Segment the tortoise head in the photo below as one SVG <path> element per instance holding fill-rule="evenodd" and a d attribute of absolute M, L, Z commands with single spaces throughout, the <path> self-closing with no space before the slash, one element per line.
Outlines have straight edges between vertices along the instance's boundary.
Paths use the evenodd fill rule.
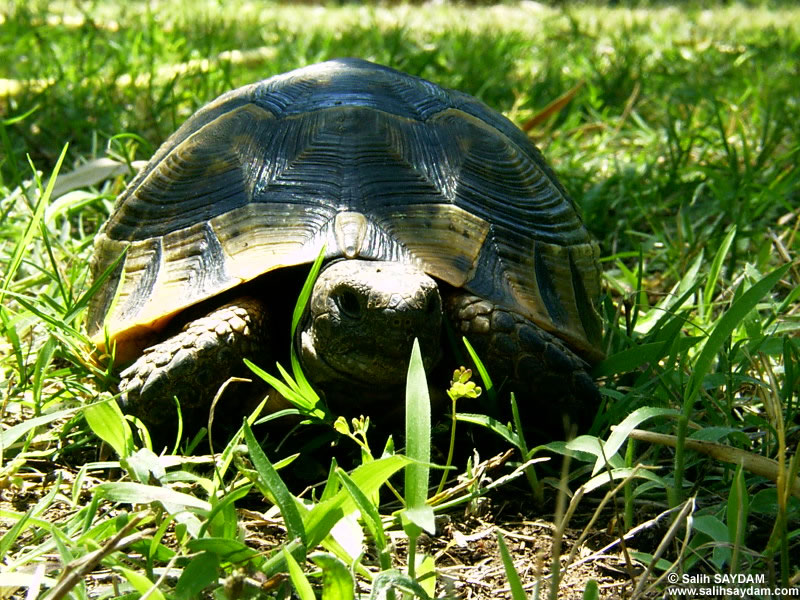
<path fill-rule="evenodd" d="M 342 260 L 333 263 L 323 270 L 315 283 L 305 317 L 297 334 L 298 356 L 307 375 L 315 384 L 332 383 L 356 388 L 367 387 L 374 392 L 376 386 L 392 387 L 404 383 L 414 339 L 419 340 L 426 371 L 437 363 L 441 350 L 442 301 L 435 281 L 415 266 L 394 262 L 357 260 Z"/>

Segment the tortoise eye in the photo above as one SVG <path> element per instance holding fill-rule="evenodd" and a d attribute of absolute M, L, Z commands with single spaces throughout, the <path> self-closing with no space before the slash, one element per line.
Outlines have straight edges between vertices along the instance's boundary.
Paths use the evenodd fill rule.
<path fill-rule="evenodd" d="M 349 318 L 356 320 L 362 318 L 362 306 L 356 293 L 352 290 L 348 288 L 338 290 L 333 298 L 342 314 Z"/>

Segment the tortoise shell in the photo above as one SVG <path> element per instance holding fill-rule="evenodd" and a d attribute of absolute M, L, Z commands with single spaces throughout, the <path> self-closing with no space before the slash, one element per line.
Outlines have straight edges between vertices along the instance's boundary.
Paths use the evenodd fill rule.
<path fill-rule="evenodd" d="M 326 256 L 413 262 L 430 275 L 520 313 L 561 338 L 590 361 L 600 358 L 601 324 L 593 303 L 600 291 L 599 253 L 571 200 L 532 142 L 511 122 L 473 97 L 360 59 L 340 59 L 303 68 L 226 93 L 197 112 L 167 140 L 119 198 L 112 215 L 97 237 L 92 268 L 96 279 L 126 252 L 89 305 L 88 333 L 98 345 L 116 340 L 119 360 L 135 357 L 158 330 L 183 309 L 279 268 L 313 262 L 325 245 Z"/>

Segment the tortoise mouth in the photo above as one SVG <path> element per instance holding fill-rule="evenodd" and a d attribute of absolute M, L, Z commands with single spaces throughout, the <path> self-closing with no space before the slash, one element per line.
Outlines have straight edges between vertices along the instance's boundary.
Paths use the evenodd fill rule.
<path fill-rule="evenodd" d="M 325 382 L 348 383 L 362 387 L 392 386 L 404 383 L 414 339 L 419 339 L 426 368 L 432 368 L 438 361 L 441 350 L 442 302 L 436 282 L 417 268 L 409 265 L 378 261 L 346 260 L 333 263 L 322 272 L 314 287 L 303 328 L 298 337 L 298 354 L 309 378 L 324 387 Z"/>

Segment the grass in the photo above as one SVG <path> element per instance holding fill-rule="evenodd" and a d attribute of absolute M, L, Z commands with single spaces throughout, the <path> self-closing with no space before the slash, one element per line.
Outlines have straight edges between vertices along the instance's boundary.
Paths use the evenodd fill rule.
<path fill-rule="evenodd" d="M 579 596 L 597 569 L 569 588 L 569 574 L 590 563 L 576 553 L 608 523 L 612 546 L 591 551 L 621 557 L 627 596 L 644 597 L 666 587 L 669 574 L 754 574 L 770 586 L 798 585 L 797 539 L 800 532 L 798 473 L 800 354 L 798 331 L 800 195 L 800 97 L 797 93 L 800 15 L 790 3 L 765 6 L 611 8 L 579 5 L 553 9 L 534 6 L 290 6 L 241 3 L 145 3 L 122 7 L 100 0 L 91 4 L 12 2 L 0 17 L 0 141 L 0 259 L 3 265 L 0 467 L 0 585 L 21 597 L 286 597 L 291 586 L 299 597 L 348 598 L 358 578 L 361 592 L 446 596 L 448 561 L 414 542 L 404 550 L 392 543 L 401 535 L 416 541 L 435 511 L 478 506 L 476 497 L 487 492 L 545 498 L 527 514 L 549 516 L 552 526 L 550 565 L 561 565 L 562 597 Z M 439 471 L 410 470 L 413 510 L 403 513 L 378 492 L 408 461 L 392 447 L 364 450 L 352 465 L 323 465 L 325 484 L 308 496 L 286 488 L 280 468 L 297 448 L 266 457 L 247 428 L 216 457 L 157 456 L 132 442 L 129 425 L 110 403 L 115 374 L 91 363 L 81 321 L 90 285 L 88 267 L 93 237 L 131 173 L 85 184 L 57 198 L 46 190 L 49 176 L 104 156 L 125 164 L 147 158 L 186 117 L 220 93 L 264 77 L 336 56 L 361 56 L 475 95 L 528 129 L 582 209 L 587 224 L 601 243 L 607 293 L 603 301 L 608 359 L 596 368 L 606 402 L 587 436 L 532 447 L 515 425 L 493 425 L 517 451 L 514 464 L 491 484 L 481 479 L 482 464 L 454 465 L 467 481 L 424 503 L 424 478 L 438 484 Z M 519 569 L 524 578 L 507 593 L 558 593 L 529 551 L 515 552 L 507 531 L 491 549 L 496 564 Z M 542 120 L 543 108 L 572 90 L 572 101 Z M 345 423 L 340 445 L 363 439 Z M 359 557 L 366 531 L 374 557 Z M 359 508 L 362 524 L 342 518 Z M 269 526 L 292 534 L 269 537 Z M 502 596 L 496 583 L 486 597 Z M 548 456 L 556 467 L 534 462 Z"/>

